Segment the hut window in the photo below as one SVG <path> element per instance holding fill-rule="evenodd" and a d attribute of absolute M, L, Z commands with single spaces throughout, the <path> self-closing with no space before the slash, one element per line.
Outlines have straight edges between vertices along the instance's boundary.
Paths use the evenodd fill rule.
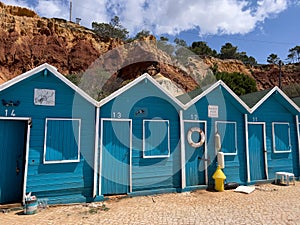
<path fill-rule="evenodd" d="M 169 121 L 167 120 L 143 120 L 143 158 L 158 158 L 169 157 L 170 155 L 170 141 L 169 128 Z"/>
<path fill-rule="evenodd" d="M 52 163 L 79 162 L 80 156 L 80 131 L 81 119 L 67 119 L 47 118 L 46 121 L 45 128 L 44 151 L 44 156 L 43 160 L 45 164 Z"/>
<path fill-rule="evenodd" d="M 289 123 L 285 122 L 273 122 L 272 125 L 273 146 L 273 148 L 274 153 L 282 153 L 291 152 L 291 148 L 290 131 L 290 127 Z"/>
<path fill-rule="evenodd" d="M 237 129 L 236 122 L 228 121 L 216 121 L 216 131 L 220 136 L 221 147 L 220 151 L 224 153 L 224 155 L 236 155 L 237 153 Z"/>

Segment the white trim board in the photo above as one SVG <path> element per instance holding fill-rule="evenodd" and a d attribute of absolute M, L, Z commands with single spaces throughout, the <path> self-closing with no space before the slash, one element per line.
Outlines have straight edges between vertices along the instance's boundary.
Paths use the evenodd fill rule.
<path fill-rule="evenodd" d="M 251 108 L 250 112 L 251 114 L 261 105 L 274 93 L 278 92 L 294 109 L 299 112 L 300 112 L 300 108 L 283 92 L 279 87 L 276 86 L 270 90 L 266 95 Z"/>
<path fill-rule="evenodd" d="M 170 124 L 169 120 L 164 120 L 152 119 L 154 120 L 148 119 L 144 119 L 143 122 L 143 158 L 166 158 L 170 157 Z M 145 122 L 167 122 L 167 129 L 168 135 L 167 133 L 168 143 L 168 154 L 166 155 L 151 155 L 149 156 L 145 155 L 145 149 L 146 145 L 145 140 L 146 139 L 145 134 Z"/>
<path fill-rule="evenodd" d="M 183 120 L 183 126 L 186 123 L 204 123 L 205 134 L 204 151 L 204 155 L 205 159 L 206 159 L 204 163 L 205 167 L 205 185 L 208 185 L 208 169 L 207 160 L 208 156 L 207 141 L 207 121 L 203 120 Z M 202 184 L 198 185 L 193 185 L 194 187 L 203 186 Z M 185 141 L 186 136 L 184 134 L 184 140 L 182 141 Z M 185 151 L 185 143 L 184 145 L 184 153 Z M 185 167 L 185 163 L 184 161 L 184 165 Z"/>
<path fill-rule="evenodd" d="M 26 79 L 46 69 L 51 72 L 51 73 L 62 81 L 68 86 L 85 99 L 89 102 L 95 106 L 97 105 L 97 101 L 91 97 L 85 92 L 73 83 L 60 73 L 58 72 L 57 68 L 46 63 L 37 67 L 18 76 L 0 85 L 0 91 L 1 91 L 8 88 L 13 85 Z"/>
<path fill-rule="evenodd" d="M 47 164 L 66 163 L 80 162 L 80 151 L 81 145 L 80 147 L 81 139 L 81 119 L 79 118 L 46 118 L 45 121 L 45 130 L 44 137 L 43 156 L 43 164 Z M 48 129 L 47 124 L 48 121 L 78 121 L 78 134 L 77 147 L 78 145 L 77 154 L 77 159 L 67 160 L 46 160 L 47 141 L 47 133 Z"/>
<path fill-rule="evenodd" d="M 116 91 L 110 95 L 98 102 L 98 106 L 100 106 L 100 107 L 104 105 L 113 99 L 117 97 L 131 88 L 141 82 L 145 80 L 145 82 L 150 82 L 155 86 L 163 93 L 169 98 L 177 105 L 182 108 L 183 108 L 183 104 L 176 98 L 173 96 L 167 91 L 152 77 L 149 74 L 145 73 L 126 85 Z"/>
<path fill-rule="evenodd" d="M 235 121 L 215 121 L 215 133 L 218 132 L 217 125 L 218 127 L 218 123 L 221 124 L 234 124 L 235 136 L 235 152 L 231 153 L 227 153 L 223 152 L 224 155 L 237 155 L 238 150 L 237 139 L 237 122 Z M 222 143 L 221 145 L 221 150 L 222 148 Z M 221 139 L 222 141 L 222 138 Z"/>
<path fill-rule="evenodd" d="M 0 120 L 26 120 L 31 121 L 31 118 L 29 117 L 0 117 Z"/>
<path fill-rule="evenodd" d="M 25 200 L 27 185 L 28 166 L 29 154 L 30 143 L 30 139 L 31 123 L 30 125 L 31 121 L 32 120 L 28 120 L 27 131 L 26 149 L 25 158 L 25 167 L 24 172 L 23 189 L 23 194 L 22 203 L 25 204 Z"/>
<path fill-rule="evenodd" d="M 219 87 L 223 87 L 226 91 L 228 91 L 231 96 L 240 103 L 243 108 L 245 108 L 246 111 L 250 113 L 250 109 L 234 92 L 221 80 L 218 81 L 212 85 L 207 89 L 199 95 L 192 99 L 187 103 L 184 106 L 185 111 L 187 109 L 193 105 L 197 102 L 202 98 L 209 94 L 211 92 L 215 89 Z"/>
<path fill-rule="evenodd" d="M 290 153 L 292 151 L 291 148 L 291 140 L 290 127 L 290 123 L 288 122 L 272 122 L 272 136 L 273 152 L 276 153 Z M 276 145 L 275 136 L 276 138 L 275 129 L 275 125 L 287 125 L 288 127 L 288 138 L 289 144 L 288 142 L 289 149 L 285 150 L 276 150 Z"/>
<path fill-rule="evenodd" d="M 23 185 L 22 202 L 24 204 L 25 204 L 25 200 L 27 185 L 28 164 L 29 155 L 30 141 L 31 120 L 31 118 L 27 117 L 0 117 L 0 120 L 16 120 L 27 121 L 27 126 L 26 143 L 24 161 L 25 161 L 24 170 Z"/>
<path fill-rule="evenodd" d="M 130 132 L 129 139 L 130 137 L 129 143 L 130 141 L 129 158 L 129 193 L 133 192 L 132 191 L 132 119 L 127 119 L 109 118 L 101 118 L 100 125 L 100 153 L 99 174 L 98 193 L 100 195 L 102 195 L 102 165 L 103 141 L 103 121 L 111 121 L 124 122 L 128 122 L 130 123 L 130 127 L 129 128 Z"/>
<path fill-rule="evenodd" d="M 183 190 L 186 186 L 186 177 L 185 160 L 185 142 L 184 127 L 183 114 L 183 110 L 181 110 L 179 111 L 180 125 L 180 142 L 181 150 L 180 148 L 181 154 L 181 174 L 182 178 L 181 183 L 181 187 Z"/>
<path fill-rule="evenodd" d="M 246 159 L 247 175 L 247 182 L 249 183 L 251 181 L 250 178 L 250 168 L 249 151 L 249 141 L 248 124 L 248 115 L 246 114 L 244 114 L 245 131 L 245 141 L 246 147 L 245 145 L 246 153 Z"/>
<path fill-rule="evenodd" d="M 95 126 L 95 134 L 94 151 L 94 163 L 93 172 L 94 170 L 93 179 L 93 197 L 96 197 L 97 193 L 97 188 L 98 176 L 99 170 L 98 172 L 99 165 L 98 167 L 99 161 L 99 157 L 98 159 L 99 153 L 99 124 L 100 112 L 100 108 L 98 107 L 96 107 L 96 111 Z M 100 177 L 99 178 L 100 180 Z"/>
<path fill-rule="evenodd" d="M 299 120 L 299 116 L 297 115 L 295 116 L 296 124 L 296 132 L 297 136 L 298 152 L 298 164 L 300 167 L 300 130 L 299 126 L 300 126 Z"/>
<path fill-rule="evenodd" d="M 266 179 L 268 180 L 268 162 L 267 155 L 266 138 L 266 122 L 248 122 L 248 126 L 249 124 L 252 125 L 262 125 L 263 131 L 263 154 L 264 158 L 265 168 Z M 251 174 L 249 173 L 250 177 L 249 176 L 250 183 L 251 181 Z M 247 128 L 248 130 L 248 136 L 249 134 L 249 128 Z M 249 147 L 248 149 L 248 157 L 249 155 Z M 250 166 L 249 164 L 249 168 L 250 169 Z M 249 171 L 250 173 L 250 170 L 249 170 Z M 249 139 L 249 136 L 248 137 Z"/>

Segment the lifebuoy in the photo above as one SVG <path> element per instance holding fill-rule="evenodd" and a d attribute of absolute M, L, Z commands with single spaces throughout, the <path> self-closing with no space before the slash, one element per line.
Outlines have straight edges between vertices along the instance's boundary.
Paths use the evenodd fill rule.
<path fill-rule="evenodd" d="M 204 144 L 205 140 L 205 134 L 203 130 L 202 130 L 198 127 L 193 127 L 190 129 L 189 130 L 187 134 L 187 140 L 190 145 L 195 148 L 201 147 Z M 192 133 L 194 132 L 198 132 L 201 138 L 199 142 L 195 143 L 192 139 Z"/>

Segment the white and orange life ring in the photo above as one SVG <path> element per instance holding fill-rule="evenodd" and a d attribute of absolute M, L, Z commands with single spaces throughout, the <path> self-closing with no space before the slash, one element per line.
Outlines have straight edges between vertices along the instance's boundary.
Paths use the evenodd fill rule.
<path fill-rule="evenodd" d="M 205 134 L 203 130 L 198 127 L 193 127 L 190 129 L 189 130 L 187 134 L 187 140 L 190 145 L 191 146 L 195 148 L 201 147 L 204 144 L 205 140 Z M 192 140 L 192 136 L 193 132 L 195 132 L 199 133 L 199 134 L 201 138 L 199 142 L 195 142 Z"/>

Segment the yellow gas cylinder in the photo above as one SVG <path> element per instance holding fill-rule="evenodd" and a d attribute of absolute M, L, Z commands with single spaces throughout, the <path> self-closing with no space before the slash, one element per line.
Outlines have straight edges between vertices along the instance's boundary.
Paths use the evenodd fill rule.
<path fill-rule="evenodd" d="M 218 166 L 215 172 L 212 177 L 215 181 L 215 190 L 218 191 L 224 191 L 224 181 L 226 178 L 225 174 L 224 174 L 219 165 Z"/>

